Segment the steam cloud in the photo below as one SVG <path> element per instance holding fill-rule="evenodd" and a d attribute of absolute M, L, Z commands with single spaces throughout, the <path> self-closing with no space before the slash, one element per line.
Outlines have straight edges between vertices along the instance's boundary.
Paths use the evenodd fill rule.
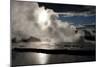
<path fill-rule="evenodd" d="M 74 27 L 76 26 L 71 25 L 67 22 L 63 22 L 60 20 L 58 20 L 58 16 L 59 17 L 57 13 L 56 13 L 51 9 L 45 9 L 45 7 L 39 7 L 38 3 L 26 2 L 15 1 L 17 2 L 13 3 L 12 10 L 12 15 L 11 13 L 12 19 L 11 24 L 12 34 L 12 38 L 16 37 L 17 40 L 21 40 L 22 38 L 26 38 L 26 39 L 30 37 L 31 36 L 41 39 L 43 41 L 58 42 L 73 42 L 77 41 L 80 37 L 81 36 L 80 32 L 75 33 L 76 28 Z"/>

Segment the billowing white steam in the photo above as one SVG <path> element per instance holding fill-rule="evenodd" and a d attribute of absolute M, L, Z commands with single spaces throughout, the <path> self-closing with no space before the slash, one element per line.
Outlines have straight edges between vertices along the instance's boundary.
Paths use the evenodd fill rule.
<path fill-rule="evenodd" d="M 60 20 L 58 20 L 58 16 L 59 17 L 53 10 L 49 9 L 45 9 L 45 7 L 39 7 L 37 3 L 27 2 L 18 2 L 14 3 L 12 11 L 12 20 L 11 25 L 12 33 L 12 37 L 16 37 L 19 40 L 23 38 L 29 38 L 31 36 L 36 37 L 42 40 L 43 41 L 58 42 L 73 42 L 77 41 L 80 37 L 80 33 L 78 32 L 79 33 L 75 33 L 76 28 L 74 27 L 76 26 L 71 25 L 67 22 L 63 22 Z"/>

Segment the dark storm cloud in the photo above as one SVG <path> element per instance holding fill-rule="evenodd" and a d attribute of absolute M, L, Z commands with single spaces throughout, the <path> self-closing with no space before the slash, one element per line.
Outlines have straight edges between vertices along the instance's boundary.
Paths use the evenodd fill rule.
<path fill-rule="evenodd" d="M 47 8 L 52 9 L 56 12 L 66 12 L 79 13 L 83 13 L 92 14 L 96 14 L 96 6 L 90 5 L 80 5 L 68 4 L 64 4 L 50 3 L 40 3 L 39 1 L 39 6 L 45 6 Z"/>

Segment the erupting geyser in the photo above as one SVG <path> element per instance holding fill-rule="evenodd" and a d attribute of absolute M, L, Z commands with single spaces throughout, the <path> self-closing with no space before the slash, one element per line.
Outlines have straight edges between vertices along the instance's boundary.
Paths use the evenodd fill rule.
<path fill-rule="evenodd" d="M 16 37 L 18 41 L 19 40 L 23 38 L 29 38 L 31 36 L 36 37 L 40 39 L 42 40 L 40 41 L 59 42 L 74 42 L 78 40 L 79 40 L 81 34 L 80 33 L 80 32 L 75 33 L 76 28 L 74 27 L 76 26 L 71 25 L 67 22 L 63 22 L 57 18 L 59 17 L 57 13 L 56 13 L 51 9 L 45 9 L 45 7 L 39 7 L 37 3 L 27 2 L 19 3 L 21 2 L 16 2 L 13 7 L 12 18 L 11 27 L 12 25 L 12 37 Z"/>
<path fill-rule="evenodd" d="M 46 9 L 43 7 L 39 8 L 38 8 L 34 11 L 33 15 L 38 17 L 34 18 L 36 19 L 38 24 L 41 28 L 42 30 L 49 26 L 50 24 L 50 19 L 49 21 L 50 17 L 48 13 L 48 10 L 44 10 Z"/>

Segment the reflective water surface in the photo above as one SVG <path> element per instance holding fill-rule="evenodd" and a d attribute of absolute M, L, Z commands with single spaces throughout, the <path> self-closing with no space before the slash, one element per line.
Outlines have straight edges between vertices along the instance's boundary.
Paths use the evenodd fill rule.
<path fill-rule="evenodd" d="M 88 53 L 91 53 L 86 51 L 84 52 L 84 54 L 82 52 L 78 52 L 78 53 L 80 53 L 80 54 L 76 54 L 77 52 L 74 53 L 72 50 L 72 54 L 70 54 L 71 51 L 70 52 L 69 51 L 63 50 L 63 51 L 60 51 L 60 50 L 58 51 L 56 50 L 56 53 L 55 50 L 53 51 L 50 50 L 51 51 L 45 50 L 45 53 L 44 50 L 40 50 L 38 51 L 38 49 L 33 51 L 27 51 L 27 50 L 23 50 L 23 51 L 12 51 L 12 65 L 22 65 L 23 66 L 23 65 L 36 65 L 36 64 L 54 64 L 54 63 L 70 63 L 70 62 L 95 61 L 95 55 L 92 55 L 92 54 L 90 55 L 90 54 L 88 54 Z M 67 46 L 67 47 L 70 47 L 70 46 Z M 67 52 L 64 54 L 64 52 Z M 55 49 L 57 49 L 57 47 Z M 85 53 L 85 52 L 87 52 L 87 53 Z M 86 56 L 85 54 L 87 54 Z M 25 45 L 24 48 L 25 48 Z M 43 45 L 42 48 L 43 48 Z M 70 49 L 71 50 L 72 48 Z M 74 50 L 75 51 L 76 49 Z M 48 52 L 50 52 L 48 53 Z M 24 43 L 25 44 L 25 43 Z M 32 46 L 31 46 L 32 47 Z M 79 51 L 79 50 L 78 50 Z M 68 53 L 67 53 L 68 52 Z"/>

